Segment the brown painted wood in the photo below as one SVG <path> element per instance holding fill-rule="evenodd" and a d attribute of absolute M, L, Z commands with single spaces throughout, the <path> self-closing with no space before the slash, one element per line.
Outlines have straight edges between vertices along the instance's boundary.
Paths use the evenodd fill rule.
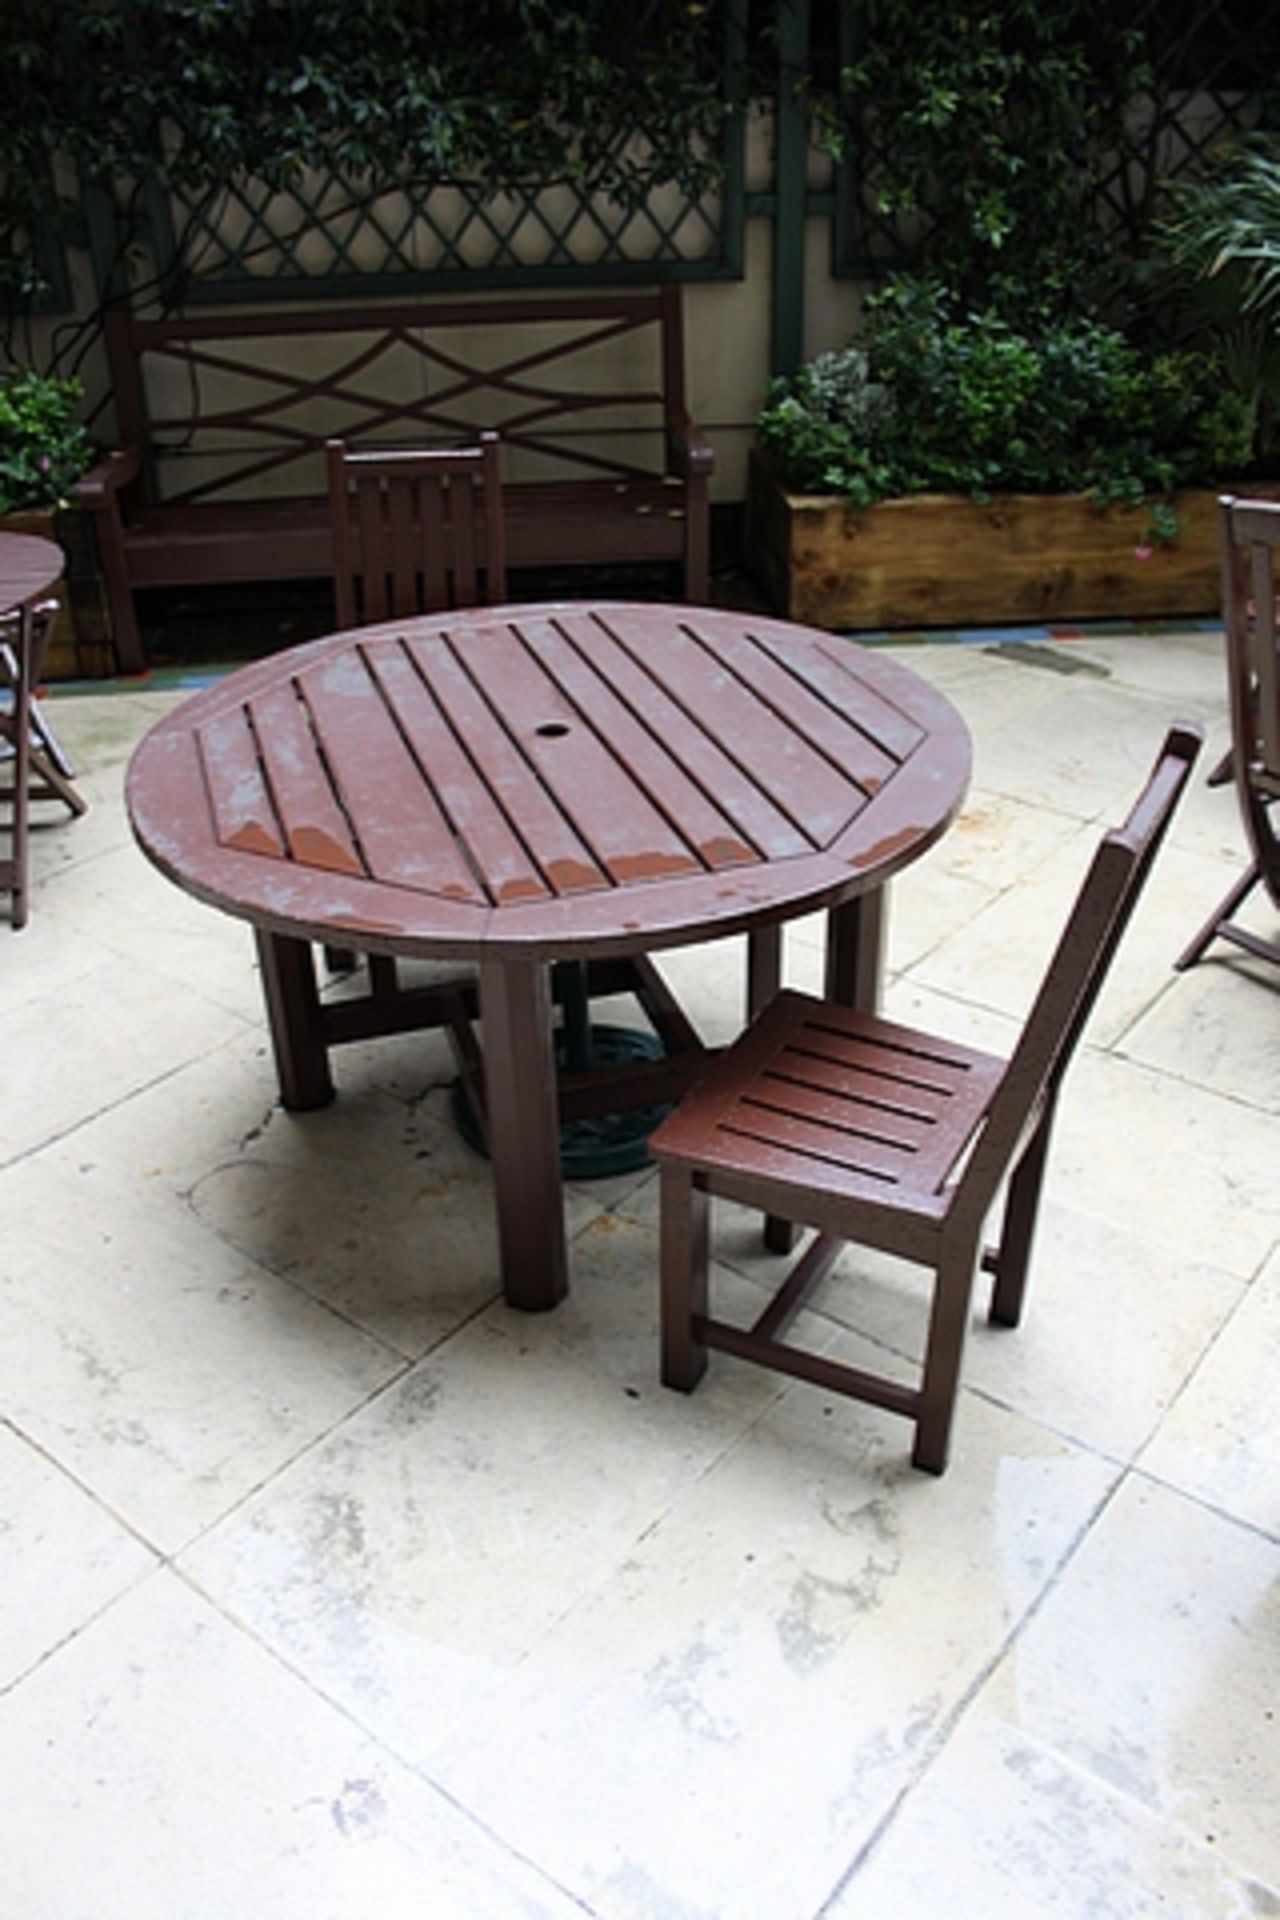
<path fill-rule="evenodd" d="M 37 658 L 36 604 L 55 586 L 63 571 L 63 553 L 56 544 L 39 536 L 0 532 L 0 617 L 12 615 L 0 676 L 11 687 L 12 699 L 8 713 L 0 717 L 0 733 L 10 741 L 13 751 L 10 803 L 10 852 L 0 864 L 0 890 L 10 894 L 10 924 L 15 931 L 24 928 L 29 914 L 29 810 L 32 797 L 42 797 L 50 782 L 45 778 L 39 792 L 33 796 L 32 765 L 32 704 Z"/>
<path fill-rule="evenodd" d="M 1280 966 L 1280 942 L 1239 923 L 1234 916 L 1247 898 L 1261 885 L 1275 908 L 1280 910 L 1280 645 L 1277 633 L 1277 552 L 1280 548 L 1280 503 L 1224 497 L 1218 502 L 1224 623 L 1232 735 L 1229 760 L 1212 775 L 1209 784 L 1220 784 L 1227 775 L 1233 782 L 1251 854 L 1250 866 L 1175 962 L 1180 971 L 1196 963 L 1218 939 Z"/>
<path fill-rule="evenodd" d="M 551 1031 L 549 985 L 545 966 L 482 959 L 479 968 L 480 1007 L 485 1049 L 485 1124 L 494 1180 L 504 1292 L 510 1305 L 527 1310 L 542 1310 L 556 1305 L 568 1290 L 568 1270 L 559 1185 L 559 1126 Z"/>
<path fill-rule="evenodd" d="M 247 580 L 323 578 L 335 572 L 335 554 L 321 472 L 323 443 L 337 432 L 354 441 L 437 446 L 471 442 L 480 423 L 546 472 L 507 487 L 508 567 L 664 561 L 681 569 L 686 598 L 701 603 L 708 595 L 710 445 L 686 413 L 680 288 L 670 287 L 531 299 L 513 296 L 392 306 L 142 319 L 116 308 L 106 319 L 106 342 L 122 447 L 84 478 L 78 496 L 92 510 L 122 667 L 145 665 L 132 597 L 139 588 Z M 592 449 L 595 428 L 641 450 L 632 457 Z M 391 551 L 402 561 L 406 548 L 389 521 L 384 530 L 365 523 L 368 541 L 392 534 Z M 486 354 L 469 357 L 469 336 L 483 334 Z M 621 378 L 611 371 L 622 348 L 629 371 Z M 337 617 L 346 626 L 358 617 L 344 601 Z M 465 530 L 457 558 L 467 563 Z"/>
<path fill-rule="evenodd" d="M 286 942 L 349 945 L 377 955 L 431 955 L 479 961 L 486 1113 L 502 1144 L 495 1168 L 510 1298 L 537 1305 L 537 1271 L 557 1298 L 564 1264 L 557 1177 L 539 1171 L 525 1250 L 513 1223 L 529 1182 L 522 1163 L 543 1167 L 546 1113 L 555 1109 L 549 1034 L 515 1035 L 548 1002 L 545 975 L 553 959 L 586 959 L 598 992 L 611 965 L 627 962 L 629 986 L 676 1052 L 652 1066 L 565 1080 L 565 1111 L 600 1112 L 683 1092 L 706 1061 L 695 1034 L 643 955 L 692 940 L 745 931 L 751 936 L 751 992 L 757 1005 L 780 977 L 780 922 L 799 912 L 867 901 L 943 832 L 960 804 L 970 771 L 967 731 L 951 704 L 891 658 L 757 616 L 688 606 L 556 603 L 447 612 L 334 635 L 245 668 L 190 700 L 155 727 L 136 752 L 126 780 L 131 819 L 144 851 L 178 884 Z M 315 1015 L 307 982 L 280 970 L 277 1053 L 306 1095 L 323 1089 L 313 1054 L 348 1038 L 327 1008 Z M 850 991 L 874 999 L 875 985 L 855 976 L 879 951 L 841 941 Z M 464 1027 L 475 1009 L 447 996 L 433 1004 L 470 1061 Z M 351 1031 L 394 1031 L 392 1013 Z M 768 667 L 758 688 L 743 663 L 759 659 Z M 430 1017 L 416 1003 L 408 1026 Z"/>
<path fill-rule="evenodd" d="M 1129 818 L 1102 841 L 1009 1060 L 848 1007 L 794 993 L 781 993 L 650 1138 L 662 1171 L 663 1361 L 666 1384 L 688 1391 L 702 1373 L 710 1346 L 905 1415 L 915 1422 L 914 1463 L 934 1473 L 945 1468 L 981 1229 L 1003 1181 L 1008 1180 L 1003 1234 L 982 1265 L 995 1276 L 990 1315 L 1001 1324 L 1016 1324 L 1021 1314 L 1038 1200 L 1060 1084 L 1199 752 L 1201 731 L 1185 725 L 1171 730 Z M 784 1341 L 781 1334 L 845 1240 L 873 1246 L 932 1268 L 933 1286 L 923 1366 L 917 1385 L 872 1375 Z M 770 1221 L 802 1221 L 820 1236 L 749 1329 L 715 1317 L 709 1303 L 705 1208 L 710 1195 L 758 1206 Z"/>
<path fill-rule="evenodd" d="M 411 450 L 357 449 L 336 438 L 326 444 L 336 608 L 342 625 L 370 624 L 444 608 L 500 603 L 506 596 L 505 541 L 499 439 L 488 431 L 473 446 Z"/>
<path fill-rule="evenodd" d="M 875 889 L 946 830 L 970 771 L 967 732 L 951 704 L 890 657 L 744 613 L 653 605 L 549 605 L 443 614 L 330 637 L 256 663 L 193 698 L 151 732 L 129 775 L 136 827 L 147 849 L 189 889 L 282 932 L 357 927 L 370 950 L 452 953 L 479 949 L 562 957 L 659 948 L 854 899 Z M 256 710 L 277 714 L 283 698 L 304 712 L 362 867 L 355 874 L 278 847 L 310 830 L 328 858 L 311 788 L 298 818 L 293 789 L 273 790 L 263 754 L 251 793 L 243 758 Z M 828 714 L 833 740 L 820 749 L 789 724 L 775 690 L 766 700 L 731 673 L 731 657 L 743 633 L 783 640 L 832 669 Z M 577 666 L 563 667 L 547 643 L 548 626 L 576 638 L 578 658 L 596 632 L 602 643 L 590 656 L 610 695 L 629 710 L 631 729 L 599 730 L 575 697 Z M 893 774 L 869 794 L 837 764 L 840 737 L 861 752 L 881 710 L 913 719 L 915 750 L 884 749 Z M 737 814 L 735 860 L 708 833 L 709 809 Z M 423 714 L 453 734 L 454 753 L 432 758 Z M 609 636 L 626 635 L 625 670 L 613 676 Z M 709 781 L 723 765 L 737 776 L 731 801 Z M 221 767 L 208 742 L 238 739 L 236 755 Z M 652 689 L 659 689 L 658 719 L 678 711 L 681 726 L 652 726 Z M 633 766 L 627 747 L 640 734 L 645 748 Z M 251 826 L 235 825 L 247 794 Z M 528 864 L 512 872 L 517 847 Z"/>

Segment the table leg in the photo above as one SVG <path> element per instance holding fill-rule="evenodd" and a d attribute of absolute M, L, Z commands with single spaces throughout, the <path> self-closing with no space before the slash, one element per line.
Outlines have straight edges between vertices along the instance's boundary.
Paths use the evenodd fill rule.
<path fill-rule="evenodd" d="M 825 996 L 834 1002 L 870 1013 L 877 1011 L 881 992 L 886 925 L 887 887 L 880 887 L 858 896 L 830 910 L 828 917 Z"/>
<path fill-rule="evenodd" d="M 292 1112 L 321 1108 L 333 1099 L 334 1091 L 322 1029 L 321 1014 L 310 942 L 254 929 L 265 1001 L 283 1105 Z"/>
<path fill-rule="evenodd" d="M 748 937 L 747 982 L 747 998 L 746 1017 L 749 1022 L 757 1017 L 781 987 L 783 931 L 781 923 L 750 930 Z"/>
<path fill-rule="evenodd" d="M 486 1130 L 494 1179 L 503 1290 L 508 1304 L 527 1312 L 554 1307 L 568 1292 L 568 1266 L 559 1160 L 559 1126 L 548 967 L 540 963 L 482 961 L 479 968 L 479 1007 L 483 1044 Z"/>
<path fill-rule="evenodd" d="M 782 981 L 783 928 L 780 923 L 751 930 L 748 935 L 746 1014 L 748 1023 L 758 1017 L 780 989 Z M 797 1234 L 794 1224 L 778 1215 L 765 1215 L 763 1227 L 764 1244 L 770 1252 L 785 1254 L 792 1249 Z"/>

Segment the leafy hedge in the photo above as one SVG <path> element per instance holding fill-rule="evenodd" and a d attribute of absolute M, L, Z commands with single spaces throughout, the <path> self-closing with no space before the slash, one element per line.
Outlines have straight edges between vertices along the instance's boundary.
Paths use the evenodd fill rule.
<path fill-rule="evenodd" d="M 982 497 L 996 490 L 1039 492 L 1090 490 L 1101 501 L 1140 498 L 1245 469 L 1251 459 L 1253 420 L 1247 401 L 1228 387 L 1213 356 L 1193 351 L 1146 351 L 1097 318 L 1069 316 L 1030 322 L 1021 330 L 992 310 L 968 311 L 958 296 L 931 282 L 903 279 L 869 300 L 859 344 L 819 357 L 791 378 L 776 383 L 759 423 L 759 436 L 794 489 L 842 494 L 857 504 L 920 491 L 959 491 Z"/>
<path fill-rule="evenodd" d="M 0 513 L 18 509 L 53 507 L 63 499 L 91 462 L 95 450 L 87 432 L 77 417 L 82 393 L 77 381 L 46 378 L 29 369 L 16 369 L 0 376 Z"/>

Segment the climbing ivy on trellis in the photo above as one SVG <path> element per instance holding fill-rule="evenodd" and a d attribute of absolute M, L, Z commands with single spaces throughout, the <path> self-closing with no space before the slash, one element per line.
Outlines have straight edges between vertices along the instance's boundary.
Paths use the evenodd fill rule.
<path fill-rule="evenodd" d="M 836 257 L 839 270 L 860 277 L 905 269 L 926 272 L 973 300 L 1024 315 L 1029 291 L 1045 306 L 1124 307 L 1171 181 L 1194 171 L 1217 145 L 1268 119 L 1280 67 L 1280 8 L 1271 0 L 1137 0 L 1101 7 L 1093 0 L 1007 0 L 1003 6 L 920 7 L 917 0 L 836 0 L 818 15 L 827 24 L 827 87 L 819 95 L 819 123 L 827 144 L 840 158 Z"/>
<path fill-rule="evenodd" d="M 637 0 L 624 10 L 613 0 L 429 0 L 60 0 L 5 0 L 0 43 L 0 296 L 12 305 L 47 295 L 50 285 L 32 236 L 87 237 L 82 204 L 54 187 L 53 155 L 71 155 L 91 206 L 109 204 L 127 246 L 154 232 L 157 207 L 176 209 L 180 237 L 207 251 L 213 240 L 208 212 L 220 195 L 289 196 L 310 180 L 339 181 L 349 201 L 374 203 L 389 185 L 482 181 L 487 193 L 525 196 L 548 181 L 633 219 L 654 194 L 671 187 L 695 202 L 722 181 L 726 94 L 723 0 Z"/>

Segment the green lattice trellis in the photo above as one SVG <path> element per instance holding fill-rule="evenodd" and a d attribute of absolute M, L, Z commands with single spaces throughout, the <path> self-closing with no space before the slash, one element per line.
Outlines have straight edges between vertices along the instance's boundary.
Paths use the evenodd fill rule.
<path fill-rule="evenodd" d="M 1222 139 L 1262 125 L 1280 99 L 1280 7 L 1248 0 L 1209 0 L 1177 7 L 1168 0 L 1146 0 L 1133 10 L 1132 24 L 1145 35 L 1155 81 L 1150 92 L 1125 103 L 1126 140 L 1099 170 L 1092 187 L 1092 204 L 1102 228 L 1137 253 L 1165 185 L 1193 167 Z M 897 270 L 928 251 L 928 217 L 884 214 L 876 200 L 888 168 L 883 139 L 868 115 L 836 170 L 832 269 L 839 277 L 869 279 Z M 848 9 L 841 12 L 841 64 L 855 57 Z"/>
<path fill-rule="evenodd" d="M 480 181 L 420 182 L 407 177 L 364 184 L 317 169 L 282 190 L 251 177 L 228 181 L 210 196 L 150 187 L 144 212 L 152 282 L 170 304 L 188 305 L 266 300 L 345 298 L 445 289 L 626 283 L 739 277 L 742 271 L 744 211 L 744 114 L 728 112 L 712 185 L 699 195 L 674 184 L 653 190 L 636 204 L 625 204 L 585 184 L 560 182 L 492 192 Z M 725 82 L 733 109 L 740 81 L 746 0 L 730 0 L 726 10 Z M 619 137 L 610 160 L 643 157 L 645 130 L 640 126 Z"/>
<path fill-rule="evenodd" d="M 736 276 L 742 270 L 742 121 L 735 115 L 727 137 L 722 185 L 695 200 L 675 188 L 660 190 L 632 208 L 565 184 L 494 194 L 471 182 L 421 189 L 409 180 L 364 193 L 334 173 L 314 174 L 282 193 L 254 180 L 230 184 L 209 200 L 152 197 L 150 226 L 164 291 L 191 304 L 287 297 L 320 298 L 430 289 L 461 283 L 476 287 Z"/>

